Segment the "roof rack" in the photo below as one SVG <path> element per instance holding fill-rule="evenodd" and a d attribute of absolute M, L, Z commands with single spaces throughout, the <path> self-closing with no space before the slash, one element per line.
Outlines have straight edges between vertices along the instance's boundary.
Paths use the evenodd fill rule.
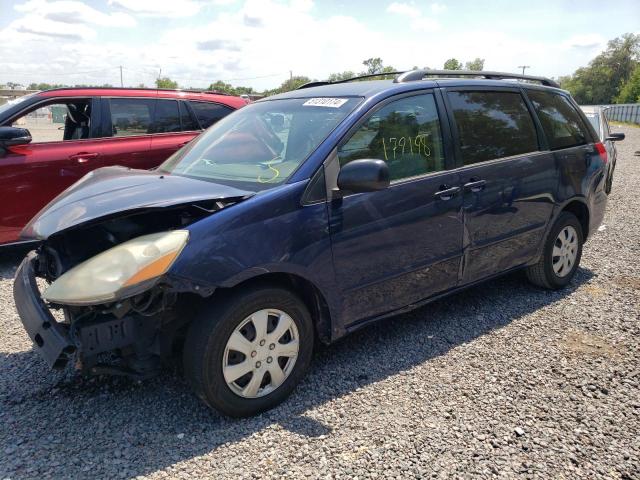
<path fill-rule="evenodd" d="M 560 85 L 555 81 L 545 77 L 533 76 L 502 72 L 484 71 L 454 70 L 411 70 L 403 73 L 394 79 L 394 83 L 403 83 L 413 81 L 423 80 L 427 77 L 478 77 L 497 80 L 510 79 L 524 80 L 538 82 L 545 86 L 560 88 Z"/>
<path fill-rule="evenodd" d="M 335 81 L 314 81 L 306 83 L 296 89 L 302 89 L 325 85 L 346 83 L 357 80 L 368 78 L 373 78 L 383 76 L 396 75 L 400 75 L 407 72 L 392 71 L 394 72 L 386 72 L 371 74 L 362 75 L 354 77 L 347 79 Z"/>
<path fill-rule="evenodd" d="M 429 77 L 478 77 L 495 80 L 508 79 L 526 80 L 527 81 L 538 82 L 543 85 L 557 88 L 561 88 L 559 84 L 553 80 L 543 77 L 516 74 L 512 73 L 487 71 L 451 70 L 413 70 L 404 72 L 390 72 L 362 75 L 343 80 L 335 81 L 311 81 L 297 88 L 302 89 L 324 85 L 345 83 L 361 79 L 392 75 L 398 75 L 393 81 L 395 83 L 403 83 L 422 80 Z"/>
<path fill-rule="evenodd" d="M 79 87 L 58 87 L 42 91 L 74 90 L 85 90 L 89 89 L 96 90 L 135 90 L 158 91 L 182 92 L 193 93 L 197 93 L 221 95 L 231 95 L 231 94 L 215 90 L 193 89 L 183 89 L 179 88 L 175 89 L 146 87 L 115 87 L 93 86 L 83 86 Z"/>

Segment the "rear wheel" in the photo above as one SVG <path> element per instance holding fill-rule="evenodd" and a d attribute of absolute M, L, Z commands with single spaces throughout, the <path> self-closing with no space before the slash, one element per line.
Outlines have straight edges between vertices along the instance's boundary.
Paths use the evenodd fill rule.
<path fill-rule="evenodd" d="M 199 397 L 208 405 L 227 415 L 237 417 L 250 416 L 274 407 L 285 399 L 304 375 L 310 363 L 313 347 L 313 324 L 307 308 L 299 298 L 285 289 L 266 287 L 258 287 L 236 294 L 203 310 L 191 327 L 185 342 L 184 355 L 185 375 Z"/>
<path fill-rule="evenodd" d="M 526 272 L 528 279 L 535 285 L 549 289 L 558 289 L 567 285 L 575 274 L 581 258 L 583 239 L 582 227 L 576 216 L 568 212 L 562 212 L 556 220 L 545 241 L 543 254 L 538 263 L 528 268 Z"/>

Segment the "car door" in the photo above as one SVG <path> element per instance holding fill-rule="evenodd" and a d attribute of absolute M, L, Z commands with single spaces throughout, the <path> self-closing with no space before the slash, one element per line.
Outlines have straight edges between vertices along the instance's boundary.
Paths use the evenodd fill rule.
<path fill-rule="evenodd" d="M 462 250 L 462 220 L 460 214 L 461 200 L 458 175 L 448 170 L 445 140 L 448 135 L 448 127 L 440 121 L 441 104 L 432 91 L 393 99 L 379 107 L 357 126 L 336 151 L 340 166 L 357 159 L 374 158 L 387 161 L 392 184 L 383 191 L 347 195 L 331 201 L 329 209 L 330 227 L 336 280 L 342 293 L 342 310 L 345 325 L 399 309 L 456 285 Z"/>
<path fill-rule="evenodd" d="M 150 154 L 155 98 L 119 97 L 103 97 L 101 101 L 102 121 L 101 139 L 95 142 L 95 147 L 99 152 L 99 161 L 95 167 L 101 167 L 118 165 L 138 169 L 147 169 L 157 166 L 158 162 Z"/>
<path fill-rule="evenodd" d="M 461 283 L 470 283 L 524 264 L 535 256 L 554 206 L 554 194 L 558 180 L 553 155 L 540 148 L 541 135 L 524 96 L 518 88 L 450 88 L 446 90 L 447 107 L 451 113 L 453 135 L 463 192 L 464 230 L 464 260 Z"/>
<path fill-rule="evenodd" d="M 157 99 L 156 102 L 154 118 L 151 133 L 152 131 L 150 158 L 155 164 L 160 164 L 170 156 L 188 143 L 201 132 L 197 121 L 188 108 L 185 102 L 172 99 Z"/>
<path fill-rule="evenodd" d="M 600 169 L 600 162 L 592 162 L 592 154 L 597 154 L 591 142 L 599 140 L 592 138 L 587 127 L 578 113 L 577 108 L 567 96 L 558 93 L 528 88 L 526 94 L 530 101 L 543 129 L 549 148 L 553 154 L 556 163 L 559 178 L 557 196 L 558 203 L 573 197 L 585 197 L 598 185 L 589 185 L 593 175 L 588 174 L 589 169 Z M 603 177 L 601 182 L 604 187 L 605 181 Z"/>
<path fill-rule="evenodd" d="M 11 147 L 0 158 L 0 244 L 17 241 L 21 229 L 35 214 L 57 195 L 88 172 L 98 155 L 93 143 L 99 127 L 99 106 L 96 99 L 74 97 L 66 99 L 58 99 L 40 103 L 14 115 L 4 124 L 29 129 L 33 140 L 27 145 Z"/>

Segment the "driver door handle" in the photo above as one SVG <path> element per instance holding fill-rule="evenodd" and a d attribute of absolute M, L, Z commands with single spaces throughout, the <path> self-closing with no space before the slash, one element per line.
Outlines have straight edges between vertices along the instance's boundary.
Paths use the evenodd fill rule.
<path fill-rule="evenodd" d="M 481 191 L 485 188 L 486 184 L 486 180 L 474 180 L 476 181 L 471 181 L 463 185 L 465 191 L 470 191 L 476 193 Z"/>
<path fill-rule="evenodd" d="M 99 154 L 94 152 L 93 153 L 85 152 L 82 152 L 68 156 L 70 160 L 75 160 L 76 162 L 81 164 L 86 163 L 91 159 L 99 156 Z"/>

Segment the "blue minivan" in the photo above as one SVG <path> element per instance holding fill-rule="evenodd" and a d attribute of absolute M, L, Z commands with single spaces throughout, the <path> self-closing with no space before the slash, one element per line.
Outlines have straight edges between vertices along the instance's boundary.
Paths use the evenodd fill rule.
<path fill-rule="evenodd" d="M 487 72 L 411 71 L 385 80 L 316 82 L 294 91 L 261 100 L 229 115 L 153 171 L 108 167 L 91 172 L 51 202 L 23 229 L 22 238 L 39 241 L 38 248 L 27 255 L 16 273 L 13 297 L 26 331 L 51 367 L 63 368 L 70 359 L 83 374 L 118 374 L 142 379 L 158 372 L 163 364 L 182 358 L 185 375 L 200 399 L 229 416 L 249 416 L 275 406 L 289 395 L 308 369 L 316 341 L 330 343 L 356 329 L 510 271 L 522 269 L 535 285 L 554 290 L 569 284 L 579 265 L 583 243 L 600 226 L 605 210 L 606 150 L 569 94 L 548 79 Z"/>

